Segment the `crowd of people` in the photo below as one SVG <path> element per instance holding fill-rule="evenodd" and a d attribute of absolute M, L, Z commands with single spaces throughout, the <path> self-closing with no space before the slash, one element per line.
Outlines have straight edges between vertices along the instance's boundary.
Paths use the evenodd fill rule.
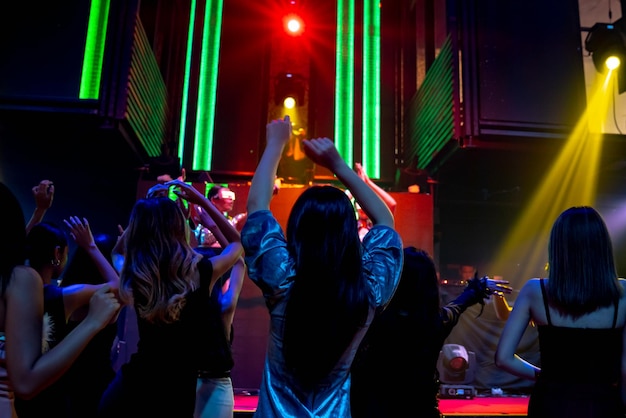
<path fill-rule="evenodd" d="M 441 302 L 437 267 L 431 253 L 404 244 L 394 224 L 395 200 L 368 177 L 360 163 L 353 168 L 344 161 L 330 138 L 302 139 L 302 150 L 313 163 L 331 171 L 341 185 L 310 185 L 295 200 L 284 230 L 271 210 L 280 160 L 293 133 L 289 116 L 266 124 L 266 145 L 251 181 L 244 214 L 231 215 L 235 193 L 220 184 L 203 193 L 183 179 L 160 178 L 146 196 L 135 202 L 126 227 L 116 226 L 116 233 L 93 233 L 87 219 L 68 213 L 61 226 L 44 218 L 54 199 L 55 183 L 45 179 L 31 189 L 36 207 L 28 221 L 13 190 L 0 182 L 0 200 L 6 216 L 0 263 L 0 417 L 17 418 L 50 416 L 103 418 L 125 416 L 228 418 L 234 417 L 233 366 L 234 317 L 244 280 L 249 280 L 261 290 L 269 316 L 269 334 L 255 417 L 409 417 L 440 418 L 437 360 L 445 341 L 465 310 L 492 297 L 499 318 L 506 322 L 494 356 L 497 367 L 534 383 L 528 409 L 528 417 L 608 418 L 624 416 L 626 396 L 626 303 L 625 280 L 618 278 L 610 235 L 600 214 L 589 206 L 569 207 L 554 222 L 549 240 L 547 277 L 528 280 L 511 307 L 505 298 L 512 290 L 507 280 L 467 275 L 463 291 L 451 301 Z M 133 311 L 138 341 L 132 355 L 115 369 L 112 360 L 122 308 Z M 531 364 L 515 352 L 529 323 L 537 327 L 542 364 Z M 398 397 L 412 400 L 410 407 L 396 401 Z"/>

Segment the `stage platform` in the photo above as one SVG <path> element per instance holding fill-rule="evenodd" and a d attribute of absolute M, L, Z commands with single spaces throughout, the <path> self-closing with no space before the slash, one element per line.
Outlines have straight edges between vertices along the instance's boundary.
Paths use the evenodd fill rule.
<path fill-rule="evenodd" d="M 444 417 L 469 417 L 473 418 L 492 417 L 527 417 L 528 396 L 524 395 L 518 396 L 477 396 L 472 399 L 440 399 L 440 409 Z M 258 401 L 256 394 L 235 393 L 235 417 L 252 417 Z M 407 402 L 407 410 L 410 410 L 410 400 L 398 400 L 398 402 Z"/>

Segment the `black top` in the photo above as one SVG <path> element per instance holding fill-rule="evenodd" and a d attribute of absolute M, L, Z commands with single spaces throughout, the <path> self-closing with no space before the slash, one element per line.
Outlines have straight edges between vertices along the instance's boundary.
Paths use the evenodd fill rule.
<path fill-rule="evenodd" d="M 170 324 L 151 323 L 137 315 L 139 340 L 137 349 L 128 362 L 122 366 L 116 378 L 104 394 L 100 404 L 100 416 L 106 417 L 133 416 L 165 416 L 192 417 L 194 410 L 197 373 L 206 356 L 214 336 L 211 332 L 210 315 L 210 282 L 212 274 L 212 265 L 209 259 L 205 257 L 199 262 L 200 278 L 200 287 L 187 295 L 185 304 L 178 321 Z"/>
<path fill-rule="evenodd" d="M 442 345 L 465 310 L 476 303 L 481 303 L 486 296 L 484 280 L 473 279 L 468 287 L 455 299 L 443 307 L 427 316 L 425 312 L 419 308 L 417 300 L 413 309 L 397 309 L 393 303 L 374 319 L 354 361 L 352 371 L 351 404 L 353 418 L 417 417 L 422 418 L 439 417 L 438 402 L 439 381 L 437 371 L 437 362 Z"/>
<path fill-rule="evenodd" d="M 543 280 L 540 280 L 548 324 L 538 326 L 538 330 L 541 358 L 541 372 L 534 386 L 529 401 L 528 418 L 542 417 L 593 418 L 623 418 L 624 414 L 619 388 L 621 368 L 622 338 L 623 327 L 617 328 L 617 312 L 619 301 L 615 301 L 613 323 L 611 328 L 580 328 L 556 326 L 552 324 L 548 305 L 548 299 Z"/>
<path fill-rule="evenodd" d="M 577 328 L 556 326 L 552 325 L 543 278 L 540 282 L 542 291 L 548 324 L 538 326 L 539 339 L 541 356 L 541 378 L 554 381 L 571 382 L 593 382 L 598 385 L 616 385 L 621 379 L 622 328 L 616 328 L 618 301 L 615 301 L 613 323 L 611 328 Z"/>

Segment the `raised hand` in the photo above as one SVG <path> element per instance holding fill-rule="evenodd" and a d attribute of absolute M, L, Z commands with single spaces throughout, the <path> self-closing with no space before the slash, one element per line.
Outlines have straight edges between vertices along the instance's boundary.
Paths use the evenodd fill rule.
<path fill-rule="evenodd" d="M 508 294 L 512 293 L 513 289 L 509 284 L 509 281 L 505 280 L 497 279 L 493 279 L 486 277 L 486 286 L 490 295 L 495 293 L 502 294 Z"/>
<path fill-rule="evenodd" d="M 276 143 L 275 144 L 283 146 L 288 142 L 291 136 L 292 130 L 292 126 L 290 121 L 290 117 L 288 115 L 281 119 L 277 119 L 272 121 L 266 125 L 266 136 L 268 145 Z"/>
<path fill-rule="evenodd" d="M 167 197 L 169 193 L 169 188 L 166 184 L 162 184 L 160 183 L 155 185 L 148 190 L 146 194 L 146 198 L 163 197 Z"/>
<path fill-rule="evenodd" d="M 200 205 L 206 201 L 206 197 L 191 185 L 179 180 L 173 180 L 166 183 L 165 184 L 166 187 L 174 186 L 174 192 L 179 198 L 184 199 L 192 204 Z"/>
<path fill-rule="evenodd" d="M 45 214 L 52 204 L 54 195 L 54 185 L 52 181 L 47 180 L 43 180 L 31 189 L 35 200 L 35 208 L 26 226 L 26 230 L 27 234 L 31 230 L 33 226 L 42 221 Z"/>
<path fill-rule="evenodd" d="M 338 164 L 345 164 L 342 158 L 339 154 L 332 140 L 325 137 L 323 138 L 316 138 L 308 140 L 303 140 L 303 144 L 305 153 L 313 162 L 330 169 L 333 173 Z"/>
<path fill-rule="evenodd" d="M 32 188 L 32 192 L 34 197 L 37 208 L 45 210 L 49 209 L 52 205 L 55 191 L 53 182 L 49 180 L 41 180 L 40 183 Z"/>
<path fill-rule="evenodd" d="M 80 247 L 85 248 L 96 245 L 93 235 L 88 222 L 86 218 L 81 219 L 76 216 L 70 216 L 69 221 L 64 219 L 64 224 L 68 227 L 70 231 L 70 235 L 74 240 Z"/>
<path fill-rule="evenodd" d="M 356 164 L 355 162 L 355 171 L 363 181 L 367 182 L 369 179 L 362 165 L 362 164 L 357 162 Z"/>

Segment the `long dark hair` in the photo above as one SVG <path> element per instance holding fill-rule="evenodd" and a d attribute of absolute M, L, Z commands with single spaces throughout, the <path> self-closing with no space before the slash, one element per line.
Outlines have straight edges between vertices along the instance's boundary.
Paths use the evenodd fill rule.
<path fill-rule="evenodd" d="M 2 228 L 3 239 L 0 242 L 0 275 L 0 295 L 4 295 L 15 267 L 19 265 L 24 265 L 26 257 L 25 251 L 26 235 L 26 223 L 21 205 L 16 197 L 6 184 L 0 182 L 0 204 L 5 222 Z"/>
<path fill-rule="evenodd" d="M 303 192 L 295 202 L 288 219 L 287 230 L 288 249 L 295 260 L 296 276 L 292 285 L 285 313 L 284 352 L 286 364 L 302 386 L 309 387 L 321 382 L 334 368 L 359 329 L 366 322 L 369 304 L 366 283 L 362 273 L 361 248 L 353 206 L 344 192 L 334 186 L 313 186 Z"/>
<path fill-rule="evenodd" d="M 599 307 L 608 306 L 620 297 L 622 291 L 617 275 L 611 238 L 602 217 L 596 210 L 588 206 L 570 207 L 561 214 L 553 225 L 550 236 L 549 247 L 549 273 L 548 296 L 551 303 L 563 314 L 576 318 L 594 311 Z"/>
<path fill-rule="evenodd" d="M 400 281 L 392 299 L 386 309 L 386 311 L 402 312 L 409 316 L 419 317 L 429 323 L 440 316 L 440 306 L 439 283 L 435 264 L 430 254 L 426 251 L 412 246 L 404 247 L 404 261 L 402 273 Z"/>
<path fill-rule="evenodd" d="M 68 246 L 68 241 L 66 233 L 55 223 L 46 221 L 42 221 L 33 226 L 29 232 L 26 239 L 26 248 L 27 256 L 30 266 L 39 271 L 42 267 L 55 261 L 55 249 L 58 247 L 63 250 Z"/>

